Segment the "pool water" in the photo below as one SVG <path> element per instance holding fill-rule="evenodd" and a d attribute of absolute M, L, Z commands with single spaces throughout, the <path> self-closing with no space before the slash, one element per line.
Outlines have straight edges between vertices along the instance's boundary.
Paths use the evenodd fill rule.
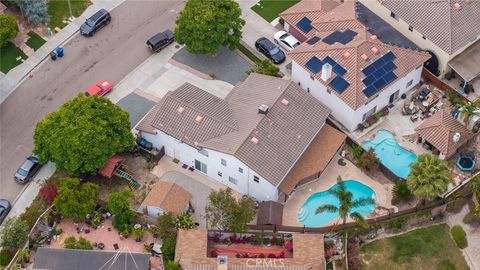
<path fill-rule="evenodd" d="M 401 178 L 406 179 L 410 172 L 410 165 L 417 161 L 417 156 L 413 153 L 405 149 L 399 145 L 392 133 L 386 130 L 379 130 L 376 134 L 374 139 L 364 142 L 363 147 L 367 149 L 373 148 L 375 153 L 379 159 L 381 163 L 385 166 L 396 175 Z"/>
<path fill-rule="evenodd" d="M 321 227 L 340 217 L 338 213 L 330 213 L 326 212 L 319 214 L 315 214 L 316 209 L 322 205 L 331 204 L 338 207 L 340 204 L 338 199 L 327 191 L 319 192 L 312 195 L 308 198 L 297 215 L 298 221 L 307 227 Z M 345 180 L 344 183 L 348 191 L 352 192 L 354 200 L 365 197 L 370 197 L 375 199 L 375 193 L 371 188 L 363 184 L 353 180 Z M 350 213 L 357 212 L 363 216 L 367 216 L 372 212 L 376 205 L 370 205 L 353 208 Z M 338 184 L 336 184 L 330 188 L 334 189 L 338 188 Z"/>

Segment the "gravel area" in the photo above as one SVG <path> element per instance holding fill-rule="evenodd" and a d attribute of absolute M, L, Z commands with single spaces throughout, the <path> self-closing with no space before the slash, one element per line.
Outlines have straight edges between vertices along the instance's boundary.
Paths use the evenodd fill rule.
<path fill-rule="evenodd" d="M 131 128 L 133 128 L 155 104 L 155 102 L 140 96 L 134 93 L 131 93 L 125 97 L 120 100 L 117 104 L 123 109 L 129 112 Z"/>
<path fill-rule="evenodd" d="M 216 79 L 228 82 L 233 85 L 245 80 L 247 76 L 246 71 L 250 69 L 252 65 L 234 51 L 230 51 L 228 48 L 222 47 L 218 50 L 217 54 L 213 56 L 209 55 L 195 55 L 188 53 L 185 47 L 173 55 L 173 59 L 181 63 L 189 66 L 199 71 L 212 76 Z"/>

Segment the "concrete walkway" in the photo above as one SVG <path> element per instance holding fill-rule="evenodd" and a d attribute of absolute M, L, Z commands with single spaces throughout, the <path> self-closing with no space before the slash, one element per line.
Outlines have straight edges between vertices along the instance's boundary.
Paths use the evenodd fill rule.
<path fill-rule="evenodd" d="M 125 0 L 92 0 L 93 4 L 88 7 L 81 16 L 77 18 L 71 23 L 66 26 L 59 32 L 53 36 L 41 47 L 30 56 L 23 63 L 12 69 L 0 79 L 0 104 L 4 101 L 28 75 L 41 65 L 45 59 L 49 58 L 49 53 L 57 48 L 62 46 L 69 40 L 78 33 L 80 25 L 90 16 L 97 11 L 102 8 L 110 11 L 111 10 L 123 2 Z"/>

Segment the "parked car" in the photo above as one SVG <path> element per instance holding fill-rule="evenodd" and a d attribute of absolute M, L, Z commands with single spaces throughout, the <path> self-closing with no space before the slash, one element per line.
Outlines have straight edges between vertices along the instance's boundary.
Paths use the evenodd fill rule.
<path fill-rule="evenodd" d="M 100 9 L 83 23 L 80 28 L 80 33 L 85 36 L 93 36 L 93 34 L 105 26 L 109 24 L 111 20 L 111 16 L 109 12 L 108 11 L 104 9 Z"/>
<path fill-rule="evenodd" d="M 278 64 L 284 62 L 286 58 L 284 52 L 274 45 L 271 41 L 264 37 L 261 38 L 260 38 L 255 42 L 255 46 L 257 50 L 263 54 L 268 58 L 272 60 L 273 63 Z"/>
<path fill-rule="evenodd" d="M 292 50 L 300 45 L 300 43 L 294 36 L 290 34 L 285 31 L 280 31 L 274 34 L 274 41 L 287 51 L 291 51 Z"/>
<path fill-rule="evenodd" d="M 85 95 L 88 96 L 94 96 L 92 95 L 103 96 L 107 94 L 107 93 L 111 91 L 113 85 L 108 81 L 106 80 L 102 80 L 91 86 L 85 91 Z"/>
<path fill-rule="evenodd" d="M 0 199 L 0 224 L 2 224 L 5 218 L 11 209 L 11 205 L 9 201 L 5 199 Z"/>
<path fill-rule="evenodd" d="M 17 170 L 14 177 L 15 181 L 22 184 L 26 183 L 32 179 L 36 174 L 41 167 L 40 163 L 39 158 L 33 155 L 29 156 Z"/>
<path fill-rule="evenodd" d="M 162 50 L 162 49 L 166 47 L 174 41 L 173 34 L 174 33 L 170 30 L 166 30 L 163 32 L 161 32 L 155 35 L 149 39 L 146 43 L 146 44 L 152 51 L 156 53 Z"/>

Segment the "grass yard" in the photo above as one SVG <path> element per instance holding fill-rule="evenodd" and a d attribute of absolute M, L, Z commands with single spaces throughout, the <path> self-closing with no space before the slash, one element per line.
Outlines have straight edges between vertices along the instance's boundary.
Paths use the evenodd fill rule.
<path fill-rule="evenodd" d="M 31 48 L 35 51 L 39 48 L 44 44 L 46 43 L 46 41 L 36 33 L 32 31 L 31 31 L 27 34 L 29 37 L 29 38 L 26 43 L 27 46 Z"/>
<path fill-rule="evenodd" d="M 16 58 L 20 55 L 23 59 L 27 59 L 27 56 L 17 47 L 12 43 L 8 42 L 5 46 L 0 48 L 0 71 L 4 73 L 6 73 L 11 69 L 22 63 L 22 61 L 17 61 Z"/>
<path fill-rule="evenodd" d="M 260 59 L 253 53 L 248 49 L 241 44 L 239 44 L 238 49 L 240 51 L 252 61 L 255 62 L 260 61 Z"/>
<path fill-rule="evenodd" d="M 449 232 L 450 228 L 445 224 L 441 224 L 425 228 L 418 229 L 399 236 L 378 240 L 361 247 L 361 257 L 363 261 L 363 265 L 362 269 L 386 269 L 390 270 L 403 269 L 415 269 L 450 270 L 456 269 L 461 270 L 469 268 L 460 250 L 452 239 Z"/>
<path fill-rule="evenodd" d="M 257 4 L 252 7 L 251 9 L 261 16 L 267 21 L 270 22 L 277 18 L 279 13 L 280 13 L 297 3 L 300 1 L 298 0 L 260 0 Z"/>
<path fill-rule="evenodd" d="M 69 9 L 67 0 L 55 0 L 53 1 L 48 1 L 48 13 L 50 17 L 49 26 L 52 30 L 56 27 L 62 28 L 66 25 L 62 20 L 67 20 L 70 15 L 69 13 Z M 89 0 L 70 0 L 72 12 L 73 16 L 76 17 L 80 16 L 83 12 L 91 3 Z"/>

